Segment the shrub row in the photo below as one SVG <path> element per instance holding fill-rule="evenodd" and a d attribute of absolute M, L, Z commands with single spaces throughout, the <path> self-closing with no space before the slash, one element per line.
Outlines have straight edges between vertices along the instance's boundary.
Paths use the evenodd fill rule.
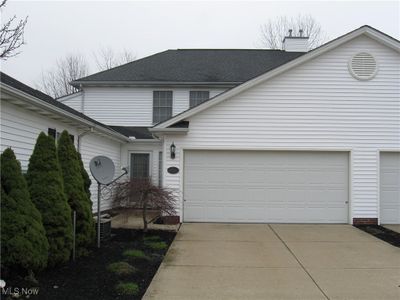
<path fill-rule="evenodd" d="M 77 218 L 76 235 L 76 242 L 77 256 L 85 255 L 93 242 L 95 234 L 89 188 L 91 183 L 88 175 L 67 131 L 63 131 L 59 139 L 57 147 L 54 139 L 42 132 L 37 139 L 33 152 L 30 158 L 27 173 L 24 179 L 20 164 L 11 148 L 6 149 L 1 155 L 1 251 L 2 255 L 1 268 L 8 273 L 15 273 L 19 274 L 31 271 L 39 271 L 48 266 L 52 267 L 66 262 L 70 257 L 72 249 L 73 230 L 72 225 L 72 211 L 76 211 Z"/>

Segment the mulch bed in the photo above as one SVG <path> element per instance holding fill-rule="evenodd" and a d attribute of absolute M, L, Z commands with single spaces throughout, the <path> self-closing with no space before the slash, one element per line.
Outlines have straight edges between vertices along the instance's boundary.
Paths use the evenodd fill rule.
<path fill-rule="evenodd" d="M 129 299 L 141 299 L 155 274 L 168 249 L 158 250 L 153 250 L 146 247 L 143 243 L 144 234 L 140 230 L 124 229 L 112 229 L 112 238 L 108 241 L 104 241 L 100 249 L 95 248 L 88 257 L 80 258 L 63 266 L 37 274 L 36 277 L 39 283 L 39 292 L 38 296 L 30 296 L 29 299 L 58 300 L 65 300 L 69 299 L 80 300 L 89 300 L 93 299 L 98 300 L 116 299 L 120 300 Z M 128 249 L 141 249 L 152 260 L 137 259 L 128 261 L 139 270 L 134 274 L 120 278 L 107 270 L 107 266 L 111 263 L 123 261 L 127 259 L 121 254 Z M 123 296 L 116 293 L 114 288 L 117 283 L 120 282 L 134 282 L 138 284 L 140 289 L 139 293 L 135 296 Z M 159 236 L 161 241 L 165 241 L 169 247 L 177 233 L 166 231 L 149 231 L 145 236 Z M 7 286 L 18 287 L 32 287 L 32 283 L 28 284 L 25 280 L 12 280 L 4 278 L 7 282 Z M 7 300 L 9 297 L 0 297 Z M 23 296 L 18 299 L 26 299 Z"/>
<path fill-rule="evenodd" d="M 400 233 L 391 230 L 379 225 L 355 225 L 355 227 L 364 231 L 394 246 L 399 247 L 400 247 Z"/>

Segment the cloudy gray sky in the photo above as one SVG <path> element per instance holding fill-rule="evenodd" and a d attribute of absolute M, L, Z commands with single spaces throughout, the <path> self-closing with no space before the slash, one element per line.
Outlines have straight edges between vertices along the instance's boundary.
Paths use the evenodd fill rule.
<path fill-rule="evenodd" d="M 10 0 L 6 7 L 2 12 L 2 21 L 15 14 L 19 17 L 29 16 L 25 35 L 26 43 L 20 55 L 1 64 L 2 71 L 32 86 L 39 81 L 42 73 L 52 67 L 56 60 L 70 53 L 82 53 L 91 61 L 91 73 L 96 70 L 91 54 L 100 47 L 111 47 L 117 51 L 128 48 L 139 58 L 167 49 L 186 48 L 254 48 L 259 45 L 260 33 L 260 26 L 268 20 L 278 16 L 296 16 L 300 14 L 310 14 L 319 22 L 330 40 L 365 24 L 370 25 L 398 39 L 400 38 L 400 2 L 368 1 L 294 1 L 290 2 L 278 1 L 156 1 L 127 1 L 123 2 L 83 1 L 46 2 Z"/>

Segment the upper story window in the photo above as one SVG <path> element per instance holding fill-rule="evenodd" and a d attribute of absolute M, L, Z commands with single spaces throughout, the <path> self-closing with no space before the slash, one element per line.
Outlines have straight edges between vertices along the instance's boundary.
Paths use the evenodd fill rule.
<path fill-rule="evenodd" d="M 207 100 L 210 98 L 210 92 L 208 91 L 190 91 L 190 108 L 194 107 Z"/>
<path fill-rule="evenodd" d="M 153 91 L 153 123 L 155 124 L 163 121 L 168 119 L 172 117 L 173 99 L 173 95 L 172 91 Z"/>

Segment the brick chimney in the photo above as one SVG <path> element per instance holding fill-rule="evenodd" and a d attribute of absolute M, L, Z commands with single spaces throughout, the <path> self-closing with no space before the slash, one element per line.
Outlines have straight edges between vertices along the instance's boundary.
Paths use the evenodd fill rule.
<path fill-rule="evenodd" d="M 287 51 L 288 52 L 306 52 L 309 50 L 308 47 L 308 43 L 309 37 L 305 37 L 302 29 L 300 29 L 297 36 L 294 35 L 292 30 L 291 28 L 288 32 L 288 36 L 285 37 L 283 41 L 283 50 Z"/>

